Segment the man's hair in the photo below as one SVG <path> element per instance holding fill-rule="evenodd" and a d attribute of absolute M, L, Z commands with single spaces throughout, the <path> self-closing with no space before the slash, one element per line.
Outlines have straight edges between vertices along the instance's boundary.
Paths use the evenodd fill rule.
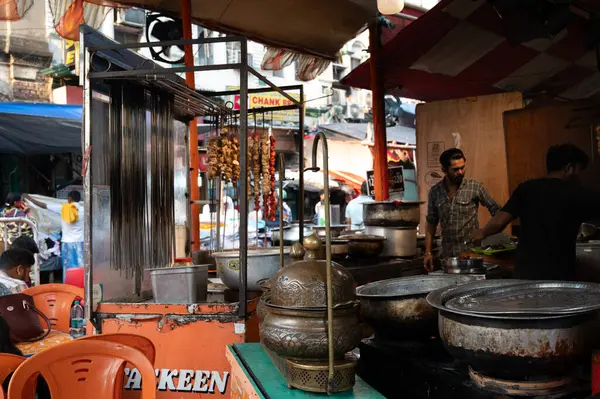
<path fill-rule="evenodd" d="M 361 185 L 361 195 L 368 195 L 369 191 L 368 190 L 368 186 L 366 181 L 364 181 Z"/>
<path fill-rule="evenodd" d="M 587 168 L 589 161 L 589 157 L 583 150 L 572 144 L 566 144 L 556 145 L 549 148 L 546 157 L 546 167 L 548 173 L 562 170 L 570 164 L 573 165 L 580 164 L 583 169 Z"/>
<path fill-rule="evenodd" d="M 8 206 L 12 206 L 16 203 L 15 202 L 21 201 L 22 197 L 20 193 L 12 192 L 10 192 L 7 196 L 5 202 L 6 205 Z"/>
<path fill-rule="evenodd" d="M 319 191 L 319 195 L 324 195 L 325 193 L 324 189 L 322 189 Z"/>
<path fill-rule="evenodd" d="M 450 148 L 442 153 L 439 159 L 441 165 L 444 169 L 449 168 L 453 160 L 465 159 L 466 161 L 466 158 L 464 154 L 460 149 L 456 148 Z"/>
<path fill-rule="evenodd" d="M 31 252 L 25 249 L 21 248 L 10 248 L 2 253 L 0 257 L 0 270 L 7 270 L 11 269 L 20 265 L 26 267 L 31 267 L 35 263 L 34 256 Z"/>
<path fill-rule="evenodd" d="M 18 248 L 27 250 L 33 254 L 38 254 L 39 250 L 38 246 L 34 240 L 30 237 L 28 236 L 22 235 L 15 239 L 10 247 L 12 249 Z"/>
<path fill-rule="evenodd" d="M 81 195 L 79 191 L 77 191 L 73 190 L 75 191 L 71 191 L 68 193 L 68 197 L 69 197 L 75 202 L 79 202 L 81 199 Z"/>

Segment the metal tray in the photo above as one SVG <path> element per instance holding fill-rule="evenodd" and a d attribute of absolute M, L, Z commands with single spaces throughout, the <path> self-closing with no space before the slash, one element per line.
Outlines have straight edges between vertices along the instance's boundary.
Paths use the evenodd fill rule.
<path fill-rule="evenodd" d="M 379 281 L 371 283 L 361 286 L 356 289 L 356 294 L 358 298 L 384 298 L 401 297 L 419 295 L 424 295 L 441 288 L 467 283 L 475 280 L 475 278 L 468 276 L 446 275 L 424 275 L 422 276 L 415 276 L 396 278 Z"/>
<path fill-rule="evenodd" d="M 476 289 L 447 300 L 443 305 L 448 309 L 479 314 L 569 314 L 587 312 L 600 309 L 600 284 L 568 282 L 549 282 L 536 282 L 516 284 L 507 286 Z"/>
<path fill-rule="evenodd" d="M 500 314 L 480 314 L 468 311 L 462 311 L 446 308 L 445 303 L 455 297 L 469 293 L 479 289 L 507 287 L 515 285 L 526 284 L 530 284 L 532 281 L 512 279 L 513 280 L 480 280 L 464 284 L 454 287 L 447 287 L 429 293 L 426 299 L 429 304 L 440 311 L 444 311 L 456 314 L 485 319 L 504 320 L 537 320 L 560 319 L 575 316 L 580 313 L 564 314 L 508 314 L 504 313 Z"/>

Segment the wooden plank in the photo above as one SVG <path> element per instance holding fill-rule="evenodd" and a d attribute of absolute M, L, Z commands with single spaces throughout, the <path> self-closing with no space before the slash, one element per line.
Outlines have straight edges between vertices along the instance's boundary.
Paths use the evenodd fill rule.
<path fill-rule="evenodd" d="M 595 128 L 600 120 L 600 106 L 591 106 L 585 103 L 573 103 L 538 107 L 534 107 L 506 112 L 504 116 L 504 123 L 507 153 L 509 186 L 511 192 L 521 183 L 526 180 L 546 176 L 545 156 L 547 151 L 550 146 L 569 142 L 578 146 L 587 153 L 591 161 L 590 167 L 586 170 L 582 178 L 584 184 L 600 189 L 600 153 L 598 147 L 598 139 Z"/>
<path fill-rule="evenodd" d="M 428 103 L 418 105 L 416 114 L 417 164 L 420 200 L 427 201 L 430 187 L 438 182 L 443 175 L 439 161 L 439 156 L 445 149 L 457 147 L 463 150 L 467 159 L 466 176 L 484 183 L 487 190 L 498 203 L 503 205 L 509 196 L 506 150 L 503 125 L 503 113 L 508 110 L 519 109 L 523 107 L 522 95 L 517 92 Z M 479 215 L 480 225 L 484 225 L 491 218 L 486 208 L 481 208 Z M 424 231 L 427 206 L 421 206 L 421 231 Z"/>

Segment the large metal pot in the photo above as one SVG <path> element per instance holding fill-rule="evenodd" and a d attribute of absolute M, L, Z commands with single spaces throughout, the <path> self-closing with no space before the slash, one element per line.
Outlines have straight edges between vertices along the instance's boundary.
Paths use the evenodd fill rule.
<path fill-rule="evenodd" d="M 386 238 L 381 256 L 390 257 L 414 257 L 417 253 L 417 232 L 415 227 L 393 227 L 365 226 L 365 234 L 382 236 Z"/>
<path fill-rule="evenodd" d="M 437 334 L 437 311 L 427 303 L 426 296 L 432 291 L 446 287 L 473 281 L 475 277 L 463 276 L 442 275 L 416 276 L 390 279 L 367 284 L 356 289 L 357 296 L 360 301 L 360 311 L 365 322 L 374 329 L 376 335 L 388 340 L 427 339 Z"/>
<path fill-rule="evenodd" d="M 294 223 L 290 225 L 283 228 L 283 235 L 284 245 L 292 245 L 292 244 L 300 241 L 300 227 L 298 223 Z M 271 230 L 272 232 L 272 241 L 275 246 L 279 245 L 280 237 L 279 228 L 275 228 Z M 305 225 L 303 229 L 304 232 L 303 237 L 306 237 L 312 233 L 312 229 Z"/>
<path fill-rule="evenodd" d="M 380 202 L 371 202 L 363 204 L 363 221 L 366 226 L 378 226 L 401 227 L 417 227 L 420 221 L 420 206 L 425 202 L 417 201 L 384 201 Z"/>
<path fill-rule="evenodd" d="M 491 377 L 505 379 L 520 379 L 524 376 L 560 376 L 569 375 L 578 364 L 589 359 L 592 348 L 596 347 L 600 329 L 599 314 L 598 310 L 567 314 L 479 314 L 457 310 L 444 306 L 446 302 L 457 295 L 470 292 L 474 287 L 479 290 L 513 284 L 519 280 L 505 281 L 492 280 L 468 284 L 452 289 L 443 289 L 433 292 L 427 297 L 428 303 L 439 310 L 439 332 L 446 348 L 454 357 L 467 363 L 476 371 Z"/>
<path fill-rule="evenodd" d="M 247 277 L 247 290 L 257 292 L 261 291 L 261 281 L 274 275 L 280 268 L 280 257 L 279 249 L 249 249 L 248 254 Z M 232 290 L 239 290 L 239 251 L 233 251 L 219 252 L 211 254 L 216 259 L 217 268 L 217 275 L 226 286 Z M 285 256 L 284 263 L 289 264 L 291 260 L 289 256 L 290 248 L 286 247 L 284 251 Z"/>
<path fill-rule="evenodd" d="M 265 346 L 280 356 L 293 359 L 308 359 L 315 360 L 328 358 L 327 309 L 312 310 L 290 309 L 265 304 L 266 309 L 260 330 L 260 339 Z M 333 318 L 333 332 L 334 354 L 335 358 L 342 359 L 346 353 L 352 350 L 360 343 L 361 333 L 358 320 L 357 305 L 342 308 L 334 309 Z"/>

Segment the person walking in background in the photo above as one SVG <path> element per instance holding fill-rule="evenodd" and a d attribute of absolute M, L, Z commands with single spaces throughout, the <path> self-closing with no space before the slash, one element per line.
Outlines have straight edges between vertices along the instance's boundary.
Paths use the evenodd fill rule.
<path fill-rule="evenodd" d="M 345 213 L 346 222 L 352 230 L 359 230 L 364 228 L 363 219 L 363 204 L 373 200 L 368 194 L 368 187 L 366 181 L 361 184 L 361 194 L 349 202 L 346 208 Z"/>
<path fill-rule="evenodd" d="M 83 254 L 84 244 L 84 206 L 80 203 L 81 195 L 78 191 L 71 191 L 68 195 L 67 203 L 61 205 L 59 204 L 46 203 L 36 200 L 29 195 L 25 195 L 26 199 L 35 205 L 61 215 L 61 227 L 62 233 L 61 248 L 61 252 L 63 264 L 63 279 L 66 277 L 68 269 L 80 267 L 84 266 Z"/>
<path fill-rule="evenodd" d="M 31 226 L 26 223 L 9 222 L 11 223 L 0 224 L 0 240 L 4 240 L 5 234 L 7 241 L 1 249 L 8 249 L 15 239 L 16 240 L 21 235 L 33 238 L 33 232 Z M 6 198 L 5 205 L 0 214 L 0 217 L 5 218 L 27 218 L 31 220 L 28 216 L 29 209 L 27 207 L 22 201 L 22 197 L 20 193 L 9 193 Z"/>

